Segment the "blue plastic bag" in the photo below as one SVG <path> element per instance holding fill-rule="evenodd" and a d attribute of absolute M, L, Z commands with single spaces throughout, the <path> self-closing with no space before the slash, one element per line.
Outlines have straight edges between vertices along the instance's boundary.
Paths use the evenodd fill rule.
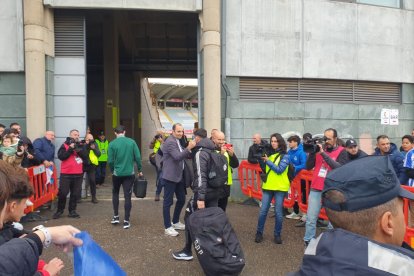
<path fill-rule="evenodd" d="M 79 239 L 83 240 L 83 245 L 79 247 L 74 247 L 74 272 L 75 276 L 97 275 L 102 276 L 118 276 L 127 275 L 112 258 L 112 257 L 105 252 L 91 237 L 87 232 L 82 232 L 75 235 Z"/>

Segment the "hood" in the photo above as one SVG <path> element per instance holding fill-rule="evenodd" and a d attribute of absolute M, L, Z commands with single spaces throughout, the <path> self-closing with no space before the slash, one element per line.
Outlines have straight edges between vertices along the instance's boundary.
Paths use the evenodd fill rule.
<path fill-rule="evenodd" d="M 206 148 L 212 150 L 214 150 L 216 146 L 215 145 L 210 139 L 206 138 L 205 138 L 201 140 L 197 143 L 195 148 Z"/>
<path fill-rule="evenodd" d="M 390 151 L 387 153 L 385 154 L 395 154 L 396 151 L 398 151 L 397 147 L 394 143 L 390 143 Z M 378 147 L 376 147 L 375 150 L 375 154 L 378 155 L 380 154 L 380 151 Z"/>

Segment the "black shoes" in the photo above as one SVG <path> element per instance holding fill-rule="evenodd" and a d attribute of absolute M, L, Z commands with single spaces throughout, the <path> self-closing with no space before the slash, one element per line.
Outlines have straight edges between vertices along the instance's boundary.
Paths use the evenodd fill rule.
<path fill-rule="evenodd" d="M 97 204 L 99 202 L 96 197 L 97 196 L 93 196 L 91 200 L 92 203 Z"/>
<path fill-rule="evenodd" d="M 154 201 L 160 201 L 160 195 L 156 194 L 155 197 Z"/>
<path fill-rule="evenodd" d="M 278 244 L 282 244 L 282 240 L 280 236 L 275 236 L 274 239 L 274 243 Z"/>
<path fill-rule="evenodd" d="M 120 220 L 119 221 L 119 216 L 113 216 L 112 221 L 111 219 L 111 224 L 119 224 Z"/>
<path fill-rule="evenodd" d="M 54 215 L 53 213 L 53 219 L 58 219 L 62 216 L 63 212 L 63 211 L 58 210 Z"/>
<path fill-rule="evenodd" d="M 80 215 L 74 210 L 72 211 L 70 211 L 68 217 L 73 218 L 80 218 Z"/>
<path fill-rule="evenodd" d="M 261 243 L 263 240 L 263 235 L 259 233 L 256 233 L 255 240 L 256 243 Z"/>
<path fill-rule="evenodd" d="M 125 220 L 124 219 L 123 225 L 123 229 L 129 229 L 130 227 L 130 222 Z"/>

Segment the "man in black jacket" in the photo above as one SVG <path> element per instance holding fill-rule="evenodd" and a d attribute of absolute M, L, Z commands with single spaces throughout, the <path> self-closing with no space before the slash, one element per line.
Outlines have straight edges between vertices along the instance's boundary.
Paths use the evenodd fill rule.
<path fill-rule="evenodd" d="M 211 207 L 218 207 L 218 191 L 208 186 L 208 171 L 210 160 L 210 151 L 215 151 L 215 145 L 211 140 L 207 138 L 207 130 L 200 128 L 194 132 L 196 147 L 192 150 L 194 173 L 194 181 L 192 186 L 194 193 L 193 197 L 190 200 L 187 205 L 185 216 L 185 224 L 188 225 L 187 220 L 192 213 L 196 210 Z M 174 259 L 181 260 L 192 260 L 193 258 L 191 250 L 191 246 L 192 242 L 188 228 L 186 226 L 185 231 L 186 242 L 185 247 L 180 251 L 172 253 Z"/>
<path fill-rule="evenodd" d="M 360 158 L 368 156 L 368 154 L 363 151 L 359 149 L 358 145 L 355 139 L 350 139 L 346 141 L 345 146 L 346 148 L 339 155 L 336 161 L 331 158 L 327 155 L 323 153 L 324 159 L 332 169 L 338 168 L 339 167 L 347 163 L 355 160 Z"/>
<path fill-rule="evenodd" d="M 260 163 L 262 159 L 261 159 L 264 147 L 268 144 L 266 140 L 262 140 L 261 137 L 262 136 L 258 133 L 255 133 L 253 137 L 253 144 L 249 147 L 248 158 L 248 162 L 253 164 Z"/>

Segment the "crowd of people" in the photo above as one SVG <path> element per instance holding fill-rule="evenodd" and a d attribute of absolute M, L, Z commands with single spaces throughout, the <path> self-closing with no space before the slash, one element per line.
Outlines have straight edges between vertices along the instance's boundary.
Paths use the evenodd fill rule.
<path fill-rule="evenodd" d="M 400 149 L 385 135 L 379 135 L 376 140 L 377 144 L 372 157 L 360 149 L 355 139 L 341 140 L 335 128 L 327 128 L 322 137 L 314 137 L 308 132 L 301 137 L 294 135 L 284 138 L 280 133 L 272 133 L 268 142 L 256 133 L 248 153 L 248 162 L 260 164 L 262 197 L 254 240 L 258 244 L 264 241 L 264 226 L 273 201 L 275 210 L 274 243 L 282 244 L 283 219 L 301 219 L 297 226 L 305 226 L 304 240 L 305 250 L 304 266 L 311 268 L 318 262 L 319 245 L 326 245 L 331 239 L 338 239 L 345 242 L 348 237 L 358 242 L 374 241 L 387 250 L 398 246 L 397 252 L 412 257 L 412 253 L 399 249 L 402 244 L 401 234 L 392 231 L 401 231 L 400 219 L 402 211 L 400 197 L 414 198 L 401 190 L 400 184 L 412 186 L 414 182 L 414 142 L 412 134 L 403 136 Z M 196 210 L 218 206 L 225 212 L 233 181 L 233 170 L 240 165 L 232 144 L 227 143 L 225 134 L 217 129 L 211 130 L 210 137 L 204 128 L 195 128 L 191 139 L 186 138 L 182 124 L 176 122 L 169 137 L 158 131 L 149 145 L 153 151 L 149 157 L 156 170 L 156 187 L 155 201 L 159 201 L 162 190 L 164 190 L 162 206 L 164 233 L 169 236 L 178 236 L 180 230 L 185 232 L 185 244 L 183 249 L 173 252 L 172 257 L 177 260 L 193 260 L 191 237 L 186 226 L 189 216 Z M 52 218 L 57 219 L 63 215 L 69 193 L 68 217 L 79 218 L 76 208 L 81 195 L 82 180 L 85 174 L 90 190 L 92 203 L 98 203 L 95 186 L 104 184 L 107 164 L 112 174 L 112 193 L 113 215 L 111 223 L 117 226 L 121 221 L 119 214 L 119 192 L 122 185 L 125 198 L 123 228 L 130 229 L 131 193 L 136 176 L 135 165 L 139 176 L 143 176 L 140 150 L 133 139 L 126 137 L 126 128 L 120 125 L 114 131 L 116 138 L 110 143 L 100 131 L 97 140 L 90 132 L 81 141 L 79 131 L 74 129 L 69 132 L 69 136 L 56 152 L 61 165 L 57 210 Z M 22 250 L 21 257 L 27 258 L 26 246 L 36 253 L 30 264 L 37 262 L 43 246 L 51 243 L 79 245 L 79 241 L 67 239 L 66 234 L 80 231 L 69 226 L 48 229 L 40 228 L 33 231 L 16 230 L 12 224 L 19 221 L 33 191 L 27 181 L 16 176 L 19 170 L 41 164 L 48 168 L 54 165 L 55 149 L 53 131 L 46 131 L 45 136 L 32 141 L 22 135 L 20 125 L 14 122 L 8 129 L 0 124 L 0 175 L 6 184 L 0 198 L 0 206 L 4 206 L 0 222 L 4 224 L 0 237 L 0 255 L 5 244 L 16 250 Z M 289 215 L 282 205 L 291 184 L 291 178 L 299 174 L 302 170 L 311 170 L 313 175 L 309 191 L 306 191 L 306 183 L 301 181 L 302 191 L 310 195 L 301 197 L 308 205 L 307 215 L 301 215 L 297 203 Z M 213 186 L 211 174 L 212 152 L 221 155 L 226 165 L 226 178 L 223 186 Z M 379 214 L 374 216 L 380 223 L 381 228 L 366 232 L 357 227 L 349 226 L 347 222 L 355 220 L 355 225 L 360 223 L 361 214 Z M 330 221 L 328 228 L 333 230 L 322 239 L 315 236 L 321 207 L 325 207 Z M 60 260 L 54 259 L 47 263 L 43 262 L 43 268 L 56 275 L 63 266 Z M 377 193 L 385 196 L 373 199 L 367 186 L 379 183 Z M 179 221 L 186 202 L 187 187 L 194 191 L 185 209 L 184 222 Z M 16 243 L 13 238 L 27 234 L 23 242 Z M 389 210 L 389 217 L 376 210 Z M 358 190 L 362 199 L 357 198 L 353 189 Z M 174 204 L 174 194 L 177 199 L 171 217 L 171 208 Z M 307 275 L 302 269 L 297 275 Z M 364 166 L 366 173 L 359 171 Z"/>

